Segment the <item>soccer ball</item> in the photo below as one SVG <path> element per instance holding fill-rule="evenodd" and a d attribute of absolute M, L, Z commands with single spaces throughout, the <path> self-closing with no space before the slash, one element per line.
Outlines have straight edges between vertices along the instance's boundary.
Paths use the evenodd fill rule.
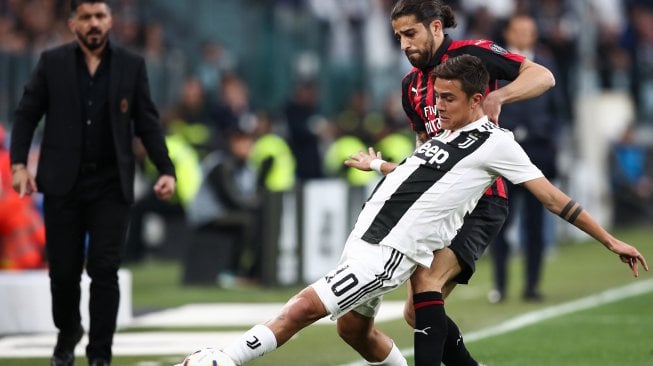
<path fill-rule="evenodd" d="M 234 362 L 224 353 L 217 349 L 208 347 L 196 350 L 189 354 L 179 366 L 236 366 Z"/>

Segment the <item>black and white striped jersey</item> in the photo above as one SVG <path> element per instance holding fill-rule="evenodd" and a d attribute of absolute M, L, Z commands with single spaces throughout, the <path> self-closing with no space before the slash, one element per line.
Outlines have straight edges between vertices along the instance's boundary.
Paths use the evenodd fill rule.
<path fill-rule="evenodd" d="M 394 248 L 423 265 L 430 266 L 433 251 L 448 246 L 462 224 L 464 216 L 473 210 L 483 193 L 500 175 L 517 184 L 544 176 L 539 169 L 533 165 L 524 151 L 515 141 L 511 132 L 500 128 L 484 117 L 454 132 L 442 130 L 433 138 L 419 147 L 391 173 L 384 177 L 365 204 L 352 231 L 353 235 L 373 244 L 383 244 Z"/>
<path fill-rule="evenodd" d="M 518 76 L 520 68 L 525 59 L 522 55 L 509 52 L 492 41 L 488 40 L 453 40 L 450 36 L 445 34 L 444 40 L 431 60 L 428 67 L 422 69 L 414 68 L 402 79 L 402 106 L 409 119 L 411 128 L 417 132 L 426 131 L 432 138 L 440 129 L 438 122 L 433 83 L 434 79 L 429 76 L 433 69 L 450 58 L 465 54 L 473 55 L 481 59 L 490 76 L 487 92 L 491 92 L 499 87 L 498 80 L 514 81 Z M 484 193 L 491 195 L 508 198 L 505 184 L 500 178 Z"/>

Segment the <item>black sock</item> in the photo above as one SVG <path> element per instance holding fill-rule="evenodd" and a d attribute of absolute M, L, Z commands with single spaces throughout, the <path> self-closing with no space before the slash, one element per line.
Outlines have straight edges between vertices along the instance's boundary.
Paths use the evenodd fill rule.
<path fill-rule="evenodd" d="M 447 324 L 443 298 L 441 292 L 421 292 L 413 295 L 413 300 L 415 312 L 414 346 L 415 366 L 440 366 L 442 358 L 447 331 Z"/>
<path fill-rule="evenodd" d="M 465 345 L 461 334 L 458 327 L 453 320 L 447 316 L 447 332 L 442 360 L 443 363 L 448 366 L 477 366 L 478 362 L 472 358 Z"/>

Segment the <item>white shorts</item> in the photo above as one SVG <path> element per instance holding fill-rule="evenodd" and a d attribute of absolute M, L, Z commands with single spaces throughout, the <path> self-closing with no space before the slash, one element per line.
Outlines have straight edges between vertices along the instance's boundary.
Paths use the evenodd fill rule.
<path fill-rule="evenodd" d="M 338 318 L 351 310 L 355 311 L 367 317 L 375 317 L 379 307 L 382 295 L 400 286 L 409 279 L 418 264 L 395 249 L 384 245 L 370 244 L 360 239 L 349 236 L 338 266 L 326 275 L 310 285 L 317 293 L 333 320 Z"/>

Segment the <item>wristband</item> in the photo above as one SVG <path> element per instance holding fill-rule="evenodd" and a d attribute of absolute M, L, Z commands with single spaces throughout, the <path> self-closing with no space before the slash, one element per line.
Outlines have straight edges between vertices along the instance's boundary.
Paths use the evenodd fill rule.
<path fill-rule="evenodd" d="M 382 174 L 381 167 L 383 163 L 385 163 L 387 162 L 381 159 L 375 159 L 370 162 L 370 169 L 377 172 L 377 173 Z"/>

